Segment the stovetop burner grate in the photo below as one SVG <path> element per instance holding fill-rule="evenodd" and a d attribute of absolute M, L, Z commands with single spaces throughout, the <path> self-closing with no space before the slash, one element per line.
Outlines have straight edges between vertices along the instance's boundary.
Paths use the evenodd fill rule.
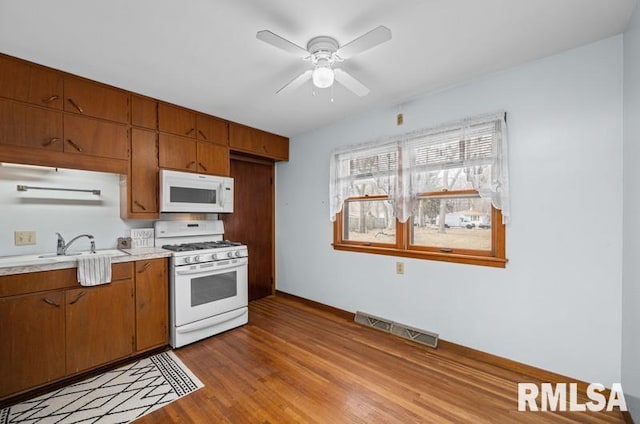
<path fill-rule="evenodd" d="M 241 246 L 242 243 L 226 240 L 222 241 L 212 241 L 208 242 L 188 243 L 179 244 L 171 245 L 163 245 L 161 248 L 176 252 L 191 251 L 200 250 L 221 248 L 228 247 Z"/>

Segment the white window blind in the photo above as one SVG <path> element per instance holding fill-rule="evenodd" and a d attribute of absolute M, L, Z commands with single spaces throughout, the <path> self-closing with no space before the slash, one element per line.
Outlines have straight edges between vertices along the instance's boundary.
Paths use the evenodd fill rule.
<path fill-rule="evenodd" d="M 509 214 L 506 113 L 500 113 L 475 117 L 433 128 L 425 129 L 384 140 L 338 150 L 331 157 L 330 210 L 331 221 L 335 221 L 335 216 L 342 208 L 344 200 L 349 197 L 376 194 L 388 194 L 396 210 L 396 215 L 401 222 L 406 222 L 410 215 L 413 203 L 422 193 L 465 188 L 471 188 L 478 191 L 480 197 L 490 199 L 493 206 L 502 211 L 503 221 L 508 222 Z"/>

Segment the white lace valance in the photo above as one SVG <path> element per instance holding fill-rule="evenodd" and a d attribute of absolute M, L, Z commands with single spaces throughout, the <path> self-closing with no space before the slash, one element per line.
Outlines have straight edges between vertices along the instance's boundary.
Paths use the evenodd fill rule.
<path fill-rule="evenodd" d="M 398 219 L 403 223 L 410 217 L 414 201 L 421 193 L 456 189 L 469 186 L 478 191 L 480 197 L 490 199 L 494 207 L 502 211 L 503 222 L 509 222 L 509 183 L 508 179 L 506 113 L 500 113 L 475 117 L 444 125 L 337 150 L 332 153 L 330 167 L 330 219 L 334 222 L 337 213 L 341 210 L 345 199 L 351 197 L 383 194 L 388 195 Z"/>

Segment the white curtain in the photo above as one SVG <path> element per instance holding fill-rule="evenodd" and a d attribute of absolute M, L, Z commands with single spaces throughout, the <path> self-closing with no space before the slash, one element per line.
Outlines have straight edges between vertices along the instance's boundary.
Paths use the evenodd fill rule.
<path fill-rule="evenodd" d="M 502 211 L 503 222 L 507 223 L 510 217 L 506 115 L 503 111 L 495 114 L 479 116 L 435 127 L 337 150 L 332 153 L 330 168 L 330 219 L 334 222 L 337 213 L 341 210 L 345 199 L 349 197 L 382 194 L 388 195 L 399 220 L 404 223 L 410 217 L 414 201 L 423 193 L 472 187 L 483 198 L 491 200 L 493 206 Z"/>

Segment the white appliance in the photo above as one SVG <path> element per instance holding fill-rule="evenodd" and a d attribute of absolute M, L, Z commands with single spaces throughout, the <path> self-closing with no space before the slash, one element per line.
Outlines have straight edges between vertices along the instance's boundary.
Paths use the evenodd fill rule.
<path fill-rule="evenodd" d="M 166 170 L 160 170 L 160 212 L 212 213 L 233 213 L 234 199 L 234 178 Z"/>
<path fill-rule="evenodd" d="M 239 243 L 223 240 L 224 227 L 222 221 L 156 221 L 155 226 L 155 245 L 172 251 L 170 263 L 170 345 L 176 348 L 242 325 L 248 323 L 248 247 Z"/>

